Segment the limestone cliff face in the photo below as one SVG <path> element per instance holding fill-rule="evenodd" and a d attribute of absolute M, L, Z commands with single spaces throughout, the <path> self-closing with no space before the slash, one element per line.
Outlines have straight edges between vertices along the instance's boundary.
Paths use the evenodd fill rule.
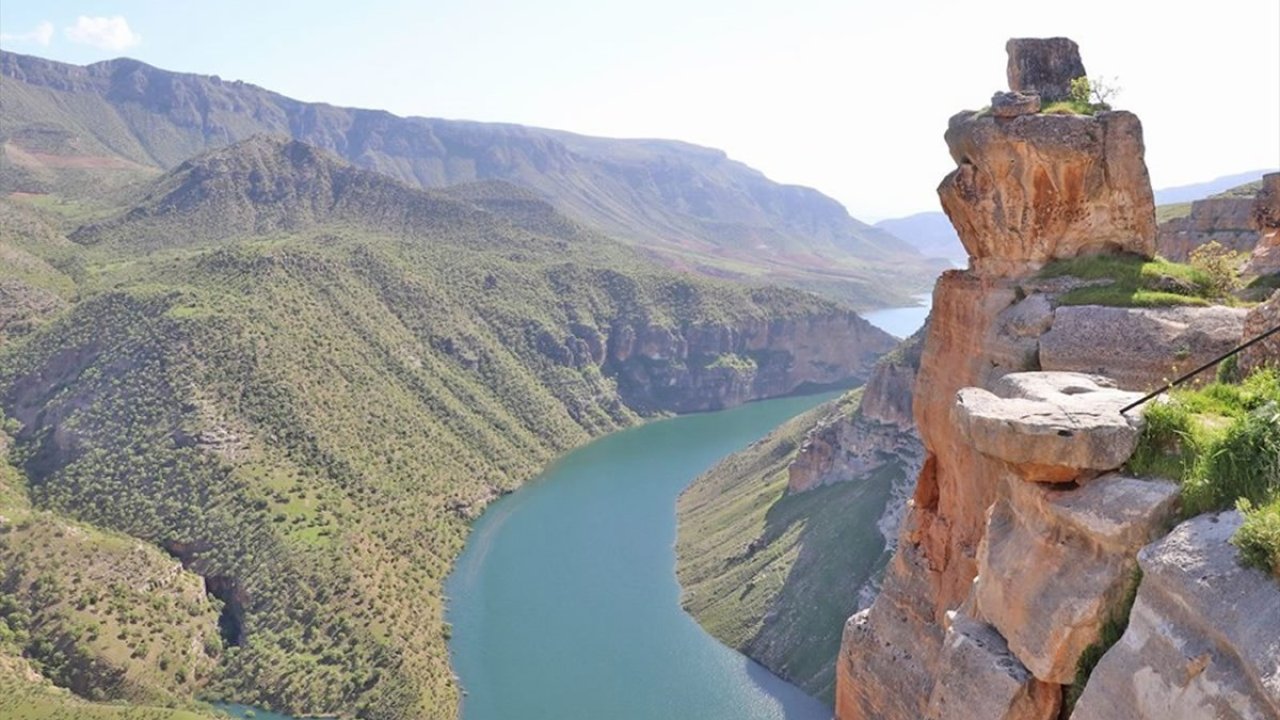
<path fill-rule="evenodd" d="M 578 333 L 567 352 L 576 351 L 600 364 L 605 374 L 616 377 L 620 396 L 627 405 L 643 413 L 666 411 L 681 413 L 718 409 L 765 397 L 784 395 L 806 386 L 836 385 L 866 376 L 875 359 L 892 349 L 896 340 L 850 311 L 790 319 L 748 321 L 734 326 L 723 325 L 668 327 L 652 324 L 617 324 L 602 339 L 597 332 Z"/>
<path fill-rule="evenodd" d="M 1154 254 L 1156 229 L 1152 191 L 1145 163 L 1141 124 L 1136 116 L 1127 112 L 1100 112 L 1096 116 L 1037 114 L 1006 118 L 964 111 L 952 117 L 945 138 L 958 168 L 945 178 L 938 189 L 942 205 L 968 251 L 973 269 L 986 276 L 1019 276 L 1053 259 L 1074 257 L 1084 253 L 1125 250 L 1148 256 Z"/>
<path fill-rule="evenodd" d="M 837 669 L 837 716 L 843 719 L 925 718 L 941 667 L 947 614 L 965 601 L 978 570 L 978 551 L 1005 466 L 1002 461 L 977 451 L 951 420 L 957 391 L 968 386 L 991 387 L 998 378 L 1011 372 L 1040 369 L 1039 338 L 1053 323 L 1053 307 L 1045 297 L 1028 296 L 1029 275 L 1049 260 L 1102 251 L 1123 251 L 1151 257 L 1154 252 L 1154 204 L 1143 156 L 1141 124 L 1129 113 L 1102 113 L 1095 117 L 1027 115 L 1007 119 L 963 113 L 953 117 L 945 138 L 958 167 L 938 187 L 942 203 L 971 257 L 971 268 L 944 273 L 935 287 L 932 318 L 915 387 L 914 416 L 927 453 L 897 551 L 876 604 L 849 620 Z"/>
<path fill-rule="evenodd" d="M 795 459 L 787 466 L 790 492 L 802 492 L 830 483 L 854 478 L 884 463 L 888 457 L 906 460 L 912 473 L 917 471 L 922 451 L 911 412 L 914 383 L 920 360 L 924 333 L 924 328 L 903 342 L 893 353 L 878 360 L 866 384 L 856 413 L 851 417 L 833 415 L 809 430 Z"/>
<path fill-rule="evenodd" d="M 1257 246 L 1260 235 L 1253 222 L 1254 197 L 1214 197 L 1193 202 L 1189 215 L 1172 219 L 1158 226 L 1157 247 L 1160 255 L 1171 260 L 1186 262 L 1195 249 L 1210 242 L 1216 242 L 1230 250 L 1249 253 Z"/>

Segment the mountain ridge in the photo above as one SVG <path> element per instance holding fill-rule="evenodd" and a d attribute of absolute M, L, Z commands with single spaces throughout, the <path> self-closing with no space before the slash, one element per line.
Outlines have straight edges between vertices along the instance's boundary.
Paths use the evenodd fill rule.
<path fill-rule="evenodd" d="M 811 188 L 773 183 L 757 170 L 729 158 L 725 152 L 678 141 L 605 139 L 512 124 L 397 116 L 382 110 L 353 109 L 295 100 L 248 83 L 158 69 L 136 60 L 121 59 L 80 66 L 0 51 L 0 78 L 7 100 L 0 122 L 12 172 L 40 173 L 39 158 L 73 156 L 83 163 L 128 165 L 130 172 L 170 168 L 198 153 L 261 133 L 286 135 L 331 152 L 352 163 L 425 188 L 489 179 L 502 179 L 526 185 L 575 218 L 639 246 L 668 265 L 705 274 L 744 278 L 761 277 L 823 292 L 861 307 L 891 304 L 926 286 L 940 268 L 894 237 L 849 216 L 843 205 Z M 31 162 L 32 149 L 45 149 Z"/>

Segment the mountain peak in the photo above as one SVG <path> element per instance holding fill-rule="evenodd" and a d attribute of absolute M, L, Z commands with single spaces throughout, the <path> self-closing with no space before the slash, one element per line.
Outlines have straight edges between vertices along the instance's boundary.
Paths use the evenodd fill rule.
<path fill-rule="evenodd" d="M 82 227 L 70 237 L 86 245 L 110 240 L 157 247 L 194 244 L 228 238 L 297 231 L 328 223 L 341 223 L 408 235 L 420 235 L 447 223 L 454 229 L 475 226 L 486 213 L 466 203 L 434 192 L 415 189 L 389 177 L 354 167 L 322 150 L 289 138 L 260 134 L 192 158 L 159 178 L 139 204 L 115 219 Z"/>

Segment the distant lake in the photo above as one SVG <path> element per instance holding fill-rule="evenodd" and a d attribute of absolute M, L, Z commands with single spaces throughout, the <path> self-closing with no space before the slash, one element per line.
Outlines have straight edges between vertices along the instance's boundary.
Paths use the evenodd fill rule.
<path fill-rule="evenodd" d="M 476 524 L 447 584 L 452 662 L 464 689 L 462 720 L 828 720 L 831 709 L 707 634 L 681 607 L 675 571 L 676 497 L 689 482 L 725 456 L 762 437 L 784 421 L 834 396 L 830 394 L 759 402 L 726 411 L 663 420 L 601 438 L 559 460 L 534 481 L 490 506 Z"/>
<path fill-rule="evenodd" d="M 929 313 L 932 296 L 930 292 L 916 296 L 921 304 L 907 307 L 889 308 L 861 313 L 862 317 L 875 326 L 899 338 L 907 338 L 922 327 Z"/>

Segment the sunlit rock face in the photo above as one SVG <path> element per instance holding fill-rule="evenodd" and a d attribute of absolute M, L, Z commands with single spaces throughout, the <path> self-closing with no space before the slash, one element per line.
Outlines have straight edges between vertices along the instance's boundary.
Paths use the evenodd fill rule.
<path fill-rule="evenodd" d="M 1126 632 L 1098 663 L 1071 717 L 1075 720 L 1199 720 L 1206 717 L 1272 720 L 1280 715 L 1280 583 L 1262 571 L 1242 566 L 1230 539 L 1243 520 L 1235 511 L 1197 516 L 1179 525 L 1172 533 L 1138 553 L 1142 579 Z"/>
<path fill-rule="evenodd" d="M 970 256 L 973 269 L 985 274 L 1011 276 L 1027 274 L 1052 260 L 1100 252 L 1128 252 L 1150 257 L 1155 253 L 1156 226 L 1153 195 L 1145 162 L 1142 128 L 1137 116 L 1127 112 L 1101 112 L 1094 116 L 1059 114 L 1028 114 L 1008 119 L 965 111 L 952 117 L 945 138 L 957 167 L 939 186 L 940 201 Z"/>
<path fill-rule="evenodd" d="M 939 185 L 940 200 L 970 255 L 970 268 L 946 272 L 935 285 L 932 314 L 915 383 L 913 413 L 926 455 L 896 554 L 887 571 L 883 591 L 873 606 L 848 621 L 837 666 L 837 716 L 843 720 L 884 720 L 963 716 L 957 708 L 986 708 L 982 717 L 1026 718 L 1055 716 L 1061 696 L 1055 685 L 1000 663 L 998 644 L 979 642 L 992 626 L 974 613 L 971 591 L 979 569 L 979 548 L 988 530 L 988 509 L 1007 494 L 1006 485 L 1015 479 L 1009 460 L 980 451 L 954 418 L 956 398 L 962 388 L 992 389 L 1009 373 L 1055 368 L 1043 362 L 1040 339 L 1055 324 L 1052 303 L 1036 287 L 1035 272 L 1050 260 L 1100 252 L 1127 252 L 1149 257 L 1154 255 L 1155 225 L 1153 197 L 1145 164 L 1141 124 L 1130 112 L 1107 112 L 1092 116 L 1057 116 L 1027 112 L 1033 104 L 1011 97 L 1001 115 L 967 112 L 952 117 L 945 140 L 958 167 Z M 1038 94 L 1048 103 L 1063 94 L 1073 78 L 1084 74 L 1074 43 L 1066 40 L 1032 41 L 1010 41 L 1010 90 Z M 1002 700 L 990 703 L 940 679 L 946 654 L 1002 674 Z M 958 618 L 975 622 L 955 632 L 948 615 L 960 608 Z M 1062 471 L 1075 477 L 1079 467 Z"/>

